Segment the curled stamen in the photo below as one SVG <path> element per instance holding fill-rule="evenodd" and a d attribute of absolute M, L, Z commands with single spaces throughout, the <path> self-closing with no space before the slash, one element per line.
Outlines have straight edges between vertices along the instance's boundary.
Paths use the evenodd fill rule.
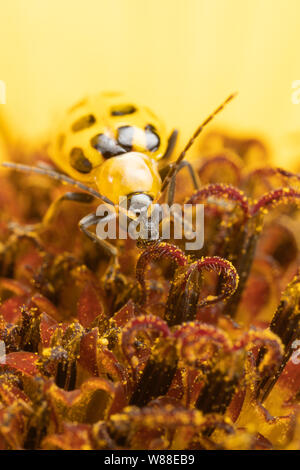
<path fill-rule="evenodd" d="M 124 329 L 121 338 L 121 345 L 124 355 L 129 363 L 134 367 L 134 362 L 136 362 L 135 349 L 132 344 L 138 332 L 143 331 L 152 330 L 160 334 L 164 337 L 169 337 L 171 333 L 168 326 L 164 321 L 159 318 L 152 315 L 142 315 L 130 321 Z"/>
<path fill-rule="evenodd" d="M 243 348 L 249 350 L 256 346 L 263 347 L 267 351 L 259 365 L 259 369 L 260 373 L 264 373 L 267 370 L 272 371 L 275 367 L 279 365 L 281 361 L 284 349 L 280 338 L 269 330 L 255 330 L 253 329 L 248 332 L 239 339 L 234 345 L 233 350 L 238 350 Z"/>
<path fill-rule="evenodd" d="M 142 253 L 137 263 L 136 271 L 136 275 L 137 279 L 141 286 L 142 290 L 142 296 L 141 303 L 145 303 L 147 296 L 147 291 L 145 277 L 146 270 L 150 262 L 154 261 L 160 258 L 167 259 L 173 262 L 178 266 L 183 266 L 187 264 L 187 259 L 184 253 L 180 249 L 173 245 L 168 243 L 163 242 L 159 242 L 151 246 Z"/>
<path fill-rule="evenodd" d="M 211 184 L 204 187 L 193 194 L 191 198 L 186 201 L 186 204 L 194 204 L 212 197 L 224 199 L 223 198 L 236 202 L 240 207 L 243 212 L 244 216 L 244 222 L 248 221 L 249 215 L 249 206 L 247 198 L 243 192 L 234 187 L 230 185 L 220 184 Z"/>
<path fill-rule="evenodd" d="M 188 273 L 188 277 L 192 271 L 196 268 L 199 272 L 204 271 L 212 271 L 216 273 L 220 276 L 222 275 L 222 284 L 220 290 L 220 294 L 216 296 L 208 296 L 204 299 L 200 301 L 199 306 L 202 307 L 217 303 L 221 300 L 225 300 L 229 298 L 235 291 L 238 285 L 239 277 L 236 270 L 232 264 L 227 260 L 216 256 L 214 257 L 209 257 L 203 258 L 192 264 L 189 268 Z"/>
<path fill-rule="evenodd" d="M 292 188 L 280 188 L 269 192 L 265 194 L 255 202 L 255 203 L 251 208 L 250 212 L 252 217 L 256 216 L 259 212 L 263 212 L 267 211 L 269 207 L 274 208 L 281 204 L 290 204 L 295 203 L 299 205 L 300 201 L 297 200 L 300 199 L 300 192 Z"/>
<path fill-rule="evenodd" d="M 216 165 L 219 170 L 220 164 L 222 169 L 227 167 L 235 180 L 235 184 L 239 184 L 241 177 L 241 164 L 237 156 L 229 154 L 223 153 L 225 154 L 212 155 L 206 158 L 198 170 L 199 177 L 204 183 L 209 182 L 211 176 L 215 182 Z M 217 170 L 217 174 L 222 173 Z M 213 183 L 213 181 L 210 182 Z"/>
<path fill-rule="evenodd" d="M 275 168 L 271 167 L 261 167 L 251 171 L 247 176 L 247 180 L 250 180 L 252 178 L 260 177 L 258 178 L 265 177 L 279 176 L 283 177 L 283 179 L 285 183 L 291 181 L 300 181 L 300 175 L 291 172 L 279 167 Z"/>
<path fill-rule="evenodd" d="M 190 366 L 197 367 L 212 358 L 216 348 L 217 349 L 223 348 L 221 349 L 225 352 L 229 352 L 231 350 L 232 346 L 229 336 L 220 329 L 212 325 L 198 322 L 191 322 L 193 323 L 183 324 L 174 334 L 174 336 L 177 340 L 177 348 L 179 357 Z M 204 348 L 206 355 L 201 354 Z M 209 347 L 209 352 L 207 352 L 207 347 Z"/>
<path fill-rule="evenodd" d="M 181 273 L 176 277 L 172 283 L 167 302 L 165 313 L 165 317 L 169 326 L 180 324 L 185 321 L 194 321 L 197 311 L 197 307 L 205 307 L 209 305 L 214 304 L 222 300 L 227 300 L 235 291 L 238 285 L 239 277 L 233 265 L 228 261 L 222 258 L 216 256 L 203 258 L 191 264 Z M 213 272 L 219 275 L 221 279 L 219 289 L 220 293 L 217 295 L 208 295 L 199 302 L 199 297 L 201 292 L 202 276 L 203 271 Z"/>

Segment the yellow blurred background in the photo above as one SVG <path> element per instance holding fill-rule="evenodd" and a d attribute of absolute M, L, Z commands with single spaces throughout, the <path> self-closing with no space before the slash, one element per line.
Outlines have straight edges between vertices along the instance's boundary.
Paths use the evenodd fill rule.
<path fill-rule="evenodd" d="M 277 162 L 288 167 L 300 156 L 300 106 L 292 103 L 292 82 L 300 79 L 300 0 L 18 0 L 2 1 L 0 11 L 0 80 L 5 81 L 7 88 L 7 104 L 0 105 L 0 111 L 13 131 L 13 138 L 34 142 L 47 137 L 47 130 L 59 112 L 86 94 L 104 90 L 124 90 L 139 101 L 149 105 L 164 118 L 170 129 L 175 126 L 181 130 L 181 139 L 188 137 L 199 122 L 231 92 L 238 90 L 239 96 L 218 119 L 214 126 L 220 126 L 249 134 L 253 133 L 269 139 Z"/>

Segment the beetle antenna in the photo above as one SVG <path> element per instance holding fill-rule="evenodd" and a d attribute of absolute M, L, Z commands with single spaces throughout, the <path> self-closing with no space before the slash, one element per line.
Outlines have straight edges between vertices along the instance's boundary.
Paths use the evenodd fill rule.
<path fill-rule="evenodd" d="M 226 100 L 208 116 L 196 130 L 193 135 L 190 139 L 177 159 L 170 169 L 163 182 L 160 193 L 157 199 L 158 199 L 162 193 L 167 187 L 171 179 L 177 170 L 179 165 L 185 157 L 187 152 L 193 144 L 199 135 L 209 122 L 213 120 L 213 119 L 218 113 L 222 111 L 225 106 L 238 94 L 233 92 L 232 94 L 228 96 Z"/>
<path fill-rule="evenodd" d="M 97 191 L 87 186 L 82 183 L 54 170 L 52 170 L 45 168 L 40 168 L 32 166 L 17 163 L 9 162 L 3 162 L 1 165 L 4 167 L 13 169 L 17 171 L 32 173 L 49 176 L 51 178 L 73 186 L 83 190 L 94 196 L 96 198 L 101 199 L 106 203 L 114 206 L 115 205 L 111 200 L 106 197 L 102 195 Z"/>

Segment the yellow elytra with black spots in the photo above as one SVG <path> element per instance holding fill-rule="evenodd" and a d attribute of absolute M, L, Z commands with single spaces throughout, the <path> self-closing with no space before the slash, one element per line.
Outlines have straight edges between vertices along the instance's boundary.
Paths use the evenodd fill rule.
<path fill-rule="evenodd" d="M 107 197 L 115 203 L 119 203 L 119 197 L 140 192 L 147 194 L 153 198 L 157 195 L 161 186 L 161 181 L 158 171 L 158 162 L 166 153 L 168 146 L 168 139 L 164 124 L 149 108 L 132 103 L 124 94 L 111 92 L 99 94 L 82 100 L 69 110 L 54 139 L 50 149 L 50 155 L 55 164 L 62 170 L 73 178 L 94 187 L 102 194 Z"/>

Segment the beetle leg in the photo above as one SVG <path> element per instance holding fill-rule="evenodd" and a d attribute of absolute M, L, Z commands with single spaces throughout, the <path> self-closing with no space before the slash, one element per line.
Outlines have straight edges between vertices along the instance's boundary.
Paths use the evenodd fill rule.
<path fill-rule="evenodd" d="M 111 258 L 110 264 L 109 265 L 104 276 L 105 287 L 109 290 L 111 285 L 123 286 L 127 283 L 124 277 L 119 271 L 118 252 L 117 248 L 107 241 L 101 238 L 98 234 L 89 230 L 89 226 L 96 225 L 101 219 L 102 223 L 107 222 L 117 216 L 114 214 L 110 214 L 104 217 L 98 216 L 95 214 L 89 214 L 79 221 L 79 227 L 93 242 L 98 243 Z"/>
<path fill-rule="evenodd" d="M 22 225 L 17 222 L 12 221 L 9 225 L 10 228 L 26 234 L 32 232 L 37 232 L 45 228 L 52 222 L 55 217 L 60 206 L 64 201 L 73 201 L 83 203 L 90 203 L 95 199 L 92 195 L 85 193 L 67 192 L 51 204 L 41 222 L 33 224 Z"/>
<path fill-rule="evenodd" d="M 51 204 L 46 213 L 41 224 L 45 226 L 52 222 L 59 208 L 63 202 L 68 201 L 78 202 L 87 204 L 93 202 L 94 198 L 92 195 L 86 193 L 76 192 L 67 192 Z"/>
<path fill-rule="evenodd" d="M 170 207 L 173 204 L 174 200 L 176 184 L 176 177 L 179 171 L 181 171 L 186 166 L 188 170 L 195 190 L 198 190 L 200 186 L 199 178 L 198 177 L 190 162 L 184 160 L 182 161 L 181 161 L 175 173 L 171 177 L 167 192 L 167 202 Z"/>
<path fill-rule="evenodd" d="M 101 238 L 95 233 L 89 230 L 89 226 L 96 225 L 100 220 L 105 221 L 109 221 L 113 217 L 115 217 L 115 214 L 111 214 L 105 217 L 98 216 L 95 214 L 89 214 L 82 218 L 79 222 L 79 227 L 82 231 L 86 235 L 95 243 L 99 243 L 101 247 L 105 250 L 106 254 L 110 255 L 113 259 L 117 265 L 117 254 L 118 252 L 116 247 L 115 247 L 105 240 Z"/>
<path fill-rule="evenodd" d="M 164 161 L 168 160 L 172 153 L 175 147 L 178 135 L 178 131 L 175 129 L 171 134 L 168 139 L 168 143 L 166 151 L 162 158 Z"/>

